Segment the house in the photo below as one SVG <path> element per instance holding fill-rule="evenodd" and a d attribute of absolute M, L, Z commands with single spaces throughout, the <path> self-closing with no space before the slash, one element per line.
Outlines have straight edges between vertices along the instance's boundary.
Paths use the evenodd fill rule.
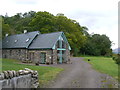
<path fill-rule="evenodd" d="M 22 61 L 22 62 L 26 61 L 30 61 L 34 63 L 48 64 L 61 63 L 65 63 L 69 61 L 70 59 L 70 52 L 71 48 L 66 38 L 64 33 L 62 32 L 56 32 L 44 34 L 42 34 L 38 31 L 30 32 L 25 32 L 27 31 L 23 32 L 25 33 L 19 34 L 8 36 L 5 37 L 2 42 L 2 57 L 4 58 L 17 59 Z"/>

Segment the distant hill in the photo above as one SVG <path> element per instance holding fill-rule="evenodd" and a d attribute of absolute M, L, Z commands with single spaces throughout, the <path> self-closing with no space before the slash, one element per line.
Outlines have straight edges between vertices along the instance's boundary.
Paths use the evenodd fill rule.
<path fill-rule="evenodd" d="M 114 48 L 113 53 L 118 54 L 119 53 L 120 55 L 120 47 L 115 49 Z"/>

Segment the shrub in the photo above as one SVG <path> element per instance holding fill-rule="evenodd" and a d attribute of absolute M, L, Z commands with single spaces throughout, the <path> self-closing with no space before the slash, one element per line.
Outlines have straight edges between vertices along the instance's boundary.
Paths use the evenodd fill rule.
<path fill-rule="evenodd" d="M 118 64 L 120 64 L 120 54 L 116 55 L 118 56 L 113 56 L 113 60 Z"/>
<path fill-rule="evenodd" d="M 113 56 L 112 59 L 115 60 L 115 56 Z"/>

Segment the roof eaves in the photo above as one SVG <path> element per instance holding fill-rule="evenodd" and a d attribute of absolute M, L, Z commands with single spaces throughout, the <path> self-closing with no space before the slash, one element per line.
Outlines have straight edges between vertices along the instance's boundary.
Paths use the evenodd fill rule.
<path fill-rule="evenodd" d="M 28 50 L 46 50 L 51 49 L 53 48 L 28 48 Z"/>

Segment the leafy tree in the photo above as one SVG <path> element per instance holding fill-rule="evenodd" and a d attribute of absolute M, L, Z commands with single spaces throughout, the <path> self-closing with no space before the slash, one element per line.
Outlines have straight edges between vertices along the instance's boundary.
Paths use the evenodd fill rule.
<path fill-rule="evenodd" d="M 2 37 L 3 37 L 7 34 L 13 34 L 14 32 L 14 30 L 10 28 L 9 24 L 5 24 L 4 21 L 4 19 L 2 19 Z"/>
<path fill-rule="evenodd" d="M 38 30 L 42 33 L 44 33 L 53 32 L 54 30 L 54 15 L 50 14 L 51 13 L 44 11 L 46 12 L 37 12 L 35 15 L 35 16 L 29 24 L 31 26 L 33 30 Z"/>
<path fill-rule="evenodd" d="M 112 52 L 111 48 L 110 50 L 111 44 L 112 42 L 108 39 L 110 38 L 105 35 L 95 34 L 94 34 L 90 37 L 88 37 L 86 44 L 85 43 L 84 47 L 81 48 L 81 53 L 83 54 L 94 55 L 101 56 L 99 55 L 106 56 L 111 56 Z"/>

